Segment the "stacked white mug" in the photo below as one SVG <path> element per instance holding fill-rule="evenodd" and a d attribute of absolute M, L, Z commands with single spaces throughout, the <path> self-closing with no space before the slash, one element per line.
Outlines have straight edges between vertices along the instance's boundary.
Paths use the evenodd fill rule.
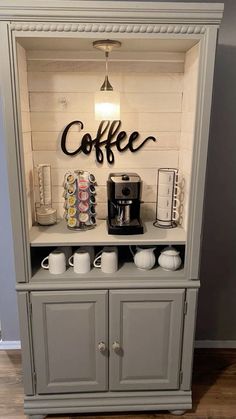
<path fill-rule="evenodd" d="M 171 228 L 176 226 L 179 219 L 179 213 L 178 209 L 180 205 L 180 202 L 178 198 L 180 191 L 178 184 L 178 170 L 176 169 L 162 168 L 158 170 L 157 202 L 156 215 L 156 222 L 153 224 L 162 228 Z"/>

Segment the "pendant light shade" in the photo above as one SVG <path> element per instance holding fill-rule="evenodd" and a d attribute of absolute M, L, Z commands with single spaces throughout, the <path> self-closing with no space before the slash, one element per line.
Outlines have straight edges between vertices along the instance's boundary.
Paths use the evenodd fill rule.
<path fill-rule="evenodd" d="M 120 119 L 120 96 L 119 92 L 109 91 L 103 91 L 101 90 L 95 93 L 95 119 L 96 121 L 107 120 L 116 120 Z"/>
<path fill-rule="evenodd" d="M 97 41 L 93 42 L 93 46 L 101 50 L 105 51 L 106 64 L 106 68 L 105 79 L 99 91 L 95 93 L 95 120 L 99 121 L 104 120 L 116 120 L 120 119 L 120 96 L 119 92 L 113 90 L 113 88 L 109 81 L 108 76 L 108 62 L 109 52 L 114 48 L 120 47 L 121 43 L 118 41 L 106 40 Z"/>

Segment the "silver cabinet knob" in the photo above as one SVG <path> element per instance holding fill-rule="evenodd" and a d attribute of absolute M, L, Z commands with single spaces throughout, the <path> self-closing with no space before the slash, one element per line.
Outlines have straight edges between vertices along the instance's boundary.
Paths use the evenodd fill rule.
<path fill-rule="evenodd" d="M 101 353 L 105 352 L 106 350 L 106 344 L 102 341 L 98 343 L 98 348 Z"/>
<path fill-rule="evenodd" d="M 120 344 L 118 343 L 120 342 L 114 341 L 112 345 L 112 348 L 114 352 L 116 352 L 120 350 L 121 348 Z"/>

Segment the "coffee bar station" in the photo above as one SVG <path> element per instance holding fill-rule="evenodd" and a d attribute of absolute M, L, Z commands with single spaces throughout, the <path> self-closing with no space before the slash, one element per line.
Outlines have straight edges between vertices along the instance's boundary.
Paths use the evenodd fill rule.
<path fill-rule="evenodd" d="M 223 14 L 223 6 L 218 3 L 198 3 L 41 1 L 39 5 L 28 0 L 19 0 L 12 9 L 5 0 L 0 4 L 1 54 L 5 59 L 1 66 L 1 133 L 6 143 L 15 256 L 16 286 L 19 309 L 25 394 L 24 409 L 31 419 L 43 419 L 46 415 L 138 411 L 168 411 L 179 416 L 192 407 L 191 379 L 198 290 L 200 286 L 199 269 L 203 204 L 215 53 L 218 28 Z"/>

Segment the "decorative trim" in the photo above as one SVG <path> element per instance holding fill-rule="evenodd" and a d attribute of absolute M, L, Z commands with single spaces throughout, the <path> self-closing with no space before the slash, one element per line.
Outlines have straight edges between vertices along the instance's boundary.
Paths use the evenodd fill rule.
<path fill-rule="evenodd" d="M 70 32 L 103 33 L 144 33 L 151 34 L 149 33 L 178 34 L 204 34 L 206 29 L 205 25 L 189 25 L 147 24 L 111 24 L 81 23 L 77 24 L 63 23 L 30 23 L 24 22 L 20 23 L 11 23 L 10 28 L 11 30 L 27 32 L 27 31 L 34 32 Z"/>
<path fill-rule="evenodd" d="M 192 409 L 192 402 L 191 391 L 172 390 L 172 391 L 160 391 L 139 391 L 123 392 L 119 391 L 115 392 L 97 393 L 82 393 L 60 394 L 50 394 L 31 396 L 25 396 L 24 405 L 25 414 L 31 415 L 46 414 L 65 414 L 72 413 L 107 412 L 156 410 L 154 411 L 165 410 Z"/>
<path fill-rule="evenodd" d="M 21 342 L 19 341 L 0 341 L 0 350 L 12 350 L 21 349 Z"/>
<path fill-rule="evenodd" d="M 196 341 L 195 342 L 195 348 L 213 348 L 217 349 L 218 348 L 227 349 L 236 348 L 236 340 L 198 340 Z"/>

